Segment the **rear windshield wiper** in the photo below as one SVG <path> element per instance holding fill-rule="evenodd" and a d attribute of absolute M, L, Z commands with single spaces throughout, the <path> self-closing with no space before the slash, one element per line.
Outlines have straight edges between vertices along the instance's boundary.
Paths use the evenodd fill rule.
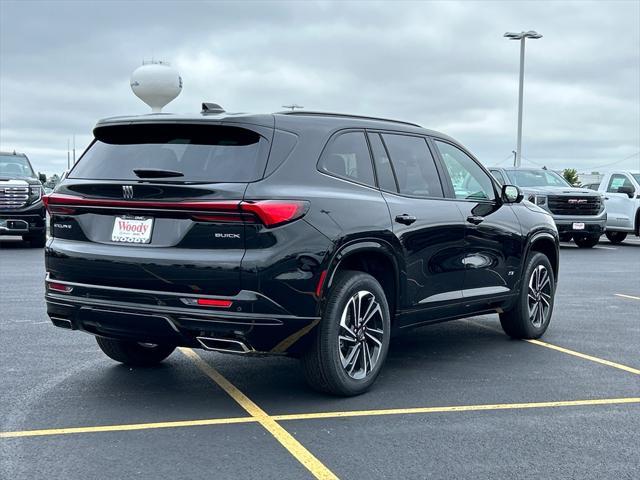
<path fill-rule="evenodd" d="M 159 178 L 178 177 L 182 177 L 185 175 L 181 172 L 171 170 L 161 169 L 140 169 L 134 169 L 133 172 L 140 178 Z"/>

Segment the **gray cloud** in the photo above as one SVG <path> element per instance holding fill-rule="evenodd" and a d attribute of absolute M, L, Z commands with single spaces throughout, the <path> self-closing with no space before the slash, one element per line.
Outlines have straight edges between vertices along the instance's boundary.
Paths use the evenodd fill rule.
<path fill-rule="evenodd" d="M 523 156 L 527 161 L 555 168 L 575 167 L 585 172 L 616 161 L 615 167 L 640 169 L 640 3 L 631 1 L 610 2 L 314 2 L 118 2 L 16 2 L 3 0 L 0 5 L 0 148 L 25 151 L 39 170 L 51 172 L 65 169 L 67 138 L 76 133 L 79 150 L 90 141 L 92 128 L 99 117 L 148 111 L 129 89 L 129 75 L 143 60 L 153 57 L 170 61 L 184 76 L 184 93 L 168 107 L 168 111 L 196 111 L 203 100 L 216 101 L 234 111 L 276 111 L 287 102 L 297 102 L 309 109 L 347 112 L 407 119 L 449 134 L 463 142 L 487 164 L 506 162 L 514 147 L 517 110 L 518 43 L 501 38 L 505 30 L 538 29 L 545 38 L 527 43 Z"/>

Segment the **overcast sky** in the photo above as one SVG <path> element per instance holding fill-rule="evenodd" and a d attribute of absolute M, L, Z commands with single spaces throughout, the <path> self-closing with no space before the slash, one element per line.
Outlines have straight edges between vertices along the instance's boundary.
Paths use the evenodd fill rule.
<path fill-rule="evenodd" d="M 412 121 L 446 133 L 461 141 L 487 165 L 510 163 L 516 140 L 519 43 L 502 38 L 505 31 L 538 30 L 545 38 L 527 42 L 524 108 L 523 164 L 592 171 L 613 168 L 640 169 L 640 4 L 639 0 L 591 2 L 467 2 L 272 2 L 137 1 L 0 1 L 0 149 L 25 151 L 38 171 L 61 172 L 66 166 L 66 141 L 75 133 L 78 152 L 88 145 L 97 118 L 123 114 L 144 114 L 150 110 L 129 89 L 129 74 L 144 61 L 153 58 L 170 62 L 183 75 L 183 92 L 164 111 L 196 112 L 203 100 L 220 103 L 229 111 L 272 112 L 293 101 L 310 109 L 389 117 Z"/>

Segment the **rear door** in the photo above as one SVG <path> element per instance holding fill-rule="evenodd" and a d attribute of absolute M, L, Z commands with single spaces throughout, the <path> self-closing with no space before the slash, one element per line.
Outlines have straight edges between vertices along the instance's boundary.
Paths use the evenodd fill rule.
<path fill-rule="evenodd" d="M 379 184 L 390 211 L 394 233 L 402 247 L 406 265 L 405 279 L 405 309 L 410 309 L 419 314 L 419 318 L 412 316 L 399 321 L 407 323 L 430 320 L 427 311 L 430 307 L 450 306 L 452 300 L 460 299 L 463 282 L 464 268 L 462 263 L 464 234 L 464 225 L 459 211 L 453 202 L 445 200 L 439 174 L 425 137 L 383 132 L 368 132 Z"/>
<path fill-rule="evenodd" d="M 446 177 L 448 184 L 448 195 L 453 198 L 465 221 L 465 251 L 463 260 L 466 270 L 464 283 L 463 296 L 471 300 L 484 296 L 493 296 L 512 293 L 518 279 L 523 245 L 519 222 L 511 206 L 498 201 L 496 189 L 490 175 L 468 154 L 456 145 L 440 139 L 434 139 L 433 143 L 446 170 Z"/>
<path fill-rule="evenodd" d="M 49 200 L 53 239 L 47 258 L 47 269 L 52 278 L 73 282 L 147 290 L 234 296 L 241 288 L 241 263 L 245 250 L 245 223 L 256 221 L 254 216 L 239 209 L 248 183 L 263 178 L 272 134 L 271 128 L 245 125 L 187 124 L 174 123 L 105 126 L 95 129 L 96 139 Z"/>

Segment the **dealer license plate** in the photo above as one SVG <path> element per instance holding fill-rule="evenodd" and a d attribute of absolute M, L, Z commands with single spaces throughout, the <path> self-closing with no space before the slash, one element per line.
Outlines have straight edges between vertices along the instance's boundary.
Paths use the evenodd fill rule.
<path fill-rule="evenodd" d="M 585 224 L 582 222 L 578 222 L 580 223 L 573 223 L 573 230 L 584 230 L 585 228 Z"/>
<path fill-rule="evenodd" d="M 133 217 L 116 217 L 115 220 L 111 239 L 113 242 L 117 242 L 139 244 L 145 244 L 150 242 L 153 223 L 153 218 Z"/>

